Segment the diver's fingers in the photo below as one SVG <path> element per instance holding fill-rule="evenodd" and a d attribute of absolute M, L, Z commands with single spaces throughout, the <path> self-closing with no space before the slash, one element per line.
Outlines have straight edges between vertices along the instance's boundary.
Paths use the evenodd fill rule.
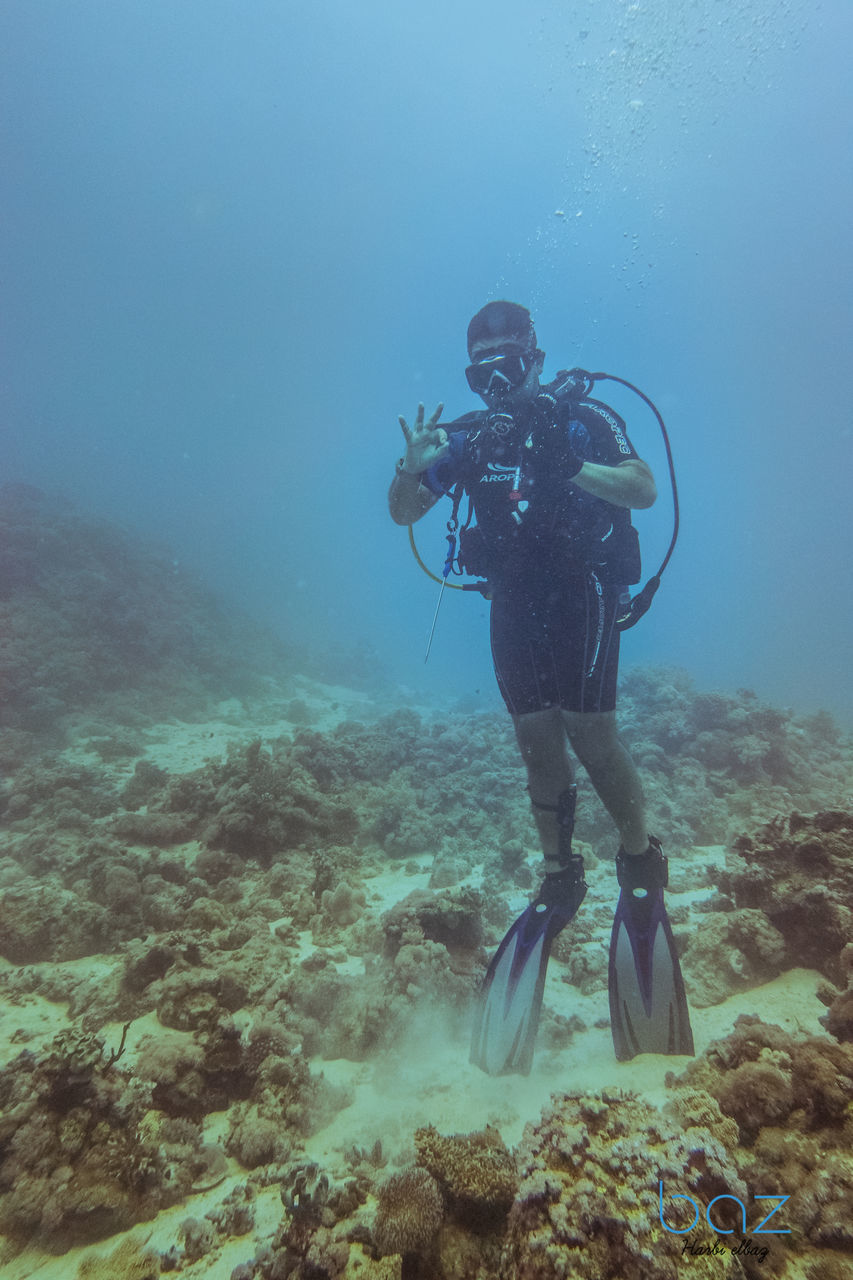
<path fill-rule="evenodd" d="M 411 442 L 412 438 L 412 431 L 403 417 L 399 414 L 398 419 L 407 444 Z"/>
<path fill-rule="evenodd" d="M 440 402 L 426 425 L 430 428 L 434 428 L 436 425 L 440 417 L 444 407 L 443 402 Z"/>
<path fill-rule="evenodd" d="M 415 423 L 415 430 L 419 431 L 423 429 L 424 421 L 424 407 L 423 403 L 419 403 Z"/>

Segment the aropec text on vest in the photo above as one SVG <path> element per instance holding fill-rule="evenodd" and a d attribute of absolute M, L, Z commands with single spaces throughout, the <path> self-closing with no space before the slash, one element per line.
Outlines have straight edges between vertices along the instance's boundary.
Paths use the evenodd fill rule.
<path fill-rule="evenodd" d="M 495 482 L 512 481 L 516 468 L 512 466 L 505 467 L 500 464 L 489 462 L 485 473 L 481 475 L 478 483 L 486 483 Z"/>
<path fill-rule="evenodd" d="M 621 423 L 604 408 L 600 406 L 596 406 L 596 410 L 605 420 L 608 424 L 618 445 L 620 452 L 626 455 L 630 455 L 631 449 L 623 433 Z"/>

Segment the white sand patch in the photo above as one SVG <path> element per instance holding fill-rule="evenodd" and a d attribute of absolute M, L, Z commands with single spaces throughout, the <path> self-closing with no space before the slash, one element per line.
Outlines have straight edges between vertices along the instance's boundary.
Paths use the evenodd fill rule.
<path fill-rule="evenodd" d="M 93 734 L 91 739 L 80 737 L 61 753 L 65 760 L 96 769 L 115 781 L 128 778 L 133 774 L 137 759 L 143 758 L 152 764 L 171 773 L 186 773 L 224 759 L 230 749 L 246 745 L 260 737 L 264 744 L 291 737 L 302 728 L 327 733 L 345 720 L 374 721 L 381 712 L 369 695 L 343 686 L 331 685 L 298 677 L 285 687 L 272 680 L 269 699 L 262 705 L 247 705 L 237 698 L 225 699 L 217 705 L 216 713 L 204 721 L 167 721 L 147 727 L 139 736 L 144 746 L 143 756 L 105 761 L 98 748 L 104 737 L 103 731 Z M 291 720 L 286 712 L 296 703 L 301 713 Z"/>
<path fill-rule="evenodd" d="M 444 1010 L 425 1010 L 411 1022 L 405 1041 L 387 1059 L 367 1064 L 313 1061 L 312 1069 L 355 1091 L 354 1102 L 308 1143 L 309 1156 L 341 1177 L 344 1152 L 354 1145 L 369 1149 L 379 1137 L 393 1161 L 410 1159 L 413 1129 L 431 1123 L 445 1132 L 471 1131 L 490 1124 L 499 1128 L 508 1144 L 518 1143 L 525 1123 L 536 1119 L 554 1092 L 608 1089 L 633 1091 L 658 1107 L 667 1100 L 666 1074 L 682 1072 L 689 1058 L 644 1054 L 628 1063 L 617 1063 L 613 1054 L 606 983 L 586 995 L 565 981 L 566 967 L 553 957 L 549 967 L 544 999 L 545 1007 L 566 1018 L 576 1015 L 587 1025 L 565 1048 L 550 1051 L 539 1043 L 530 1076 L 490 1078 L 468 1063 L 468 1037 Z M 697 1055 L 714 1039 L 727 1035 L 740 1013 L 755 1014 L 793 1033 L 825 1034 L 818 1020 L 823 1008 L 814 995 L 821 975 L 799 969 L 711 1008 L 691 1011 Z M 606 908 L 607 922 L 594 931 L 605 955 L 618 888 L 608 867 L 590 874 L 590 890 L 585 910 Z M 387 910 L 405 896 L 400 866 L 393 866 L 367 880 L 371 905 L 381 902 Z M 707 846 L 684 851 L 687 866 L 723 865 L 726 846 Z M 688 888 L 689 877 L 676 876 L 671 901 L 687 905 L 709 893 L 709 888 Z M 521 912 L 529 901 L 528 892 L 516 890 L 506 896 L 511 913 Z M 418 875 L 411 878 L 411 888 L 427 888 L 430 863 L 427 859 Z"/>
<path fill-rule="evenodd" d="M 424 1011 L 408 1028 L 405 1041 L 384 1059 L 362 1064 L 314 1061 L 311 1068 L 333 1082 L 347 1085 L 355 1094 L 353 1103 L 307 1143 L 309 1155 L 337 1176 L 343 1175 L 343 1153 L 354 1145 L 370 1149 L 379 1137 L 392 1161 L 404 1162 L 411 1157 L 412 1134 L 418 1126 L 433 1124 L 442 1132 L 470 1132 L 489 1124 L 498 1128 L 509 1146 L 517 1144 L 527 1121 L 536 1120 L 553 1093 L 610 1089 L 634 1092 L 656 1107 L 665 1104 L 668 1094 L 664 1079 L 669 1072 L 682 1073 L 690 1058 L 645 1054 L 625 1064 L 615 1061 L 609 1028 L 594 1027 L 593 1021 L 608 1017 L 607 994 L 585 996 L 550 976 L 545 1000 L 566 1017 L 575 1011 L 589 1024 L 587 1031 L 576 1033 L 568 1047 L 559 1051 L 537 1050 L 530 1076 L 489 1077 L 468 1062 L 468 1041 L 441 1010 Z M 714 1008 L 691 1011 L 697 1056 L 713 1041 L 728 1034 L 739 1014 L 755 1014 L 793 1034 L 825 1035 L 817 1019 L 824 1009 L 814 994 L 822 976 L 813 971 L 795 970 L 751 991 L 740 993 Z"/>
<path fill-rule="evenodd" d="M 73 1025 L 67 1014 L 65 1005 L 49 1001 L 34 993 L 21 998 L 19 1003 L 0 1002 L 0 1065 L 5 1066 L 24 1050 L 39 1054 L 59 1032 Z M 16 967 L 0 960 L 0 969 L 10 969 Z"/>
<path fill-rule="evenodd" d="M 367 898 L 370 905 L 382 912 L 388 910 L 416 890 L 428 890 L 433 860 L 431 855 L 416 859 L 421 870 L 413 874 L 406 872 L 404 865 L 399 863 L 389 865 L 380 871 L 368 872 L 364 875 Z"/>
<path fill-rule="evenodd" d="M 35 992 L 16 996 L 14 1002 L 0 1001 L 0 1065 L 4 1065 L 25 1049 L 38 1054 L 59 1032 L 77 1024 L 67 1013 L 67 1002 L 48 1000 Z M 121 963 L 115 956 L 94 955 L 71 961 L 64 961 L 59 967 L 64 972 L 80 979 L 104 980 Z M 21 967 L 0 958 L 0 973 L 16 971 Z M 44 964 L 32 967 L 39 971 L 50 967 Z"/>

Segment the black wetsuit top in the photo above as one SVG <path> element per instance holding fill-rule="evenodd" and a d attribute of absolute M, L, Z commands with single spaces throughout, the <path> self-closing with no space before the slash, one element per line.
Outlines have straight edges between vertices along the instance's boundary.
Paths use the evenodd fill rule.
<path fill-rule="evenodd" d="M 554 384 L 510 424 L 499 422 L 502 433 L 489 425 L 493 415 L 484 410 L 468 414 L 448 425 L 450 454 L 421 477 L 433 492 L 446 493 L 460 481 L 472 499 L 479 537 L 472 540 L 479 563 L 469 565 L 470 571 L 486 576 L 498 588 L 512 586 L 522 576 L 529 585 L 536 581 L 547 583 L 594 568 L 601 581 L 626 585 L 640 580 L 639 544 L 628 511 L 579 489 L 561 472 L 561 448 L 567 439 L 578 459 L 612 466 L 638 456 L 627 436 L 624 422 L 610 407 L 598 401 L 554 394 Z"/>
<path fill-rule="evenodd" d="M 604 403 L 560 393 L 560 376 L 515 420 L 496 420 L 484 409 L 449 423 L 450 454 L 421 477 L 434 493 L 447 493 L 460 483 L 472 500 L 477 523 L 460 534 L 460 559 L 467 571 L 488 578 L 491 590 L 491 646 L 499 689 L 511 714 L 521 715 L 557 706 L 571 712 L 608 712 L 615 708 L 620 634 L 615 624 L 627 586 L 640 580 L 639 548 L 629 511 L 585 492 L 566 477 L 567 449 L 580 460 L 609 465 L 637 457 L 621 418 Z"/>

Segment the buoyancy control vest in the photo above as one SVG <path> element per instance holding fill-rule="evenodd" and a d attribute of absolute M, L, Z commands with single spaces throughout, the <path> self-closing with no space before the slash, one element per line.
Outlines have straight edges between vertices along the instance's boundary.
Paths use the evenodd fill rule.
<path fill-rule="evenodd" d="M 616 375 L 577 368 L 559 372 L 553 382 L 544 387 L 532 408 L 530 425 L 480 409 L 457 419 L 449 436 L 449 454 L 424 477 L 432 489 L 452 496 L 453 513 L 447 524 L 448 549 L 441 579 L 430 571 L 420 557 L 409 525 L 409 542 L 421 569 L 445 588 L 451 573 L 473 575 L 482 580 L 461 584 L 457 589 L 489 593 L 488 573 L 493 559 L 500 560 L 502 551 L 542 550 L 543 535 L 548 531 L 552 549 L 570 550 L 574 563 L 607 567 L 609 580 L 630 585 L 640 580 L 639 542 L 628 511 L 586 493 L 559 476 L 559 453 L 565 425 L 574 452 L 576 430 L 586 430 L 593 447 L 583 452 L 583 460 L 613 464 L 637 456 L 626 434 L 624 421 L 611 407 L 589 396 L 596 381 L 615 381 L 635 393 L 655 415 L 664 441 L 673 502 L 673 528 L 670 542 L 659 569 L 627 603 L 616 624 L 621 631 L 633 627 L 649 608 L 677 543 L 680 519 L 678 493 L 669 437 L 662 417 L 654 402 L 632 383 Z M 485 432 L 501 443 L 505 458 L 487 458 Z M 532 503 L 523 490 L 525 484 L 535 496 L 536 508 L 523 536 L 521 530 Z M 469 511 L 463 526 L 459 528 L 459 509 L 464 492 L 469 494 Z M 426 652 L 428 658 L 442 596 L 440 591 Z M 506 504 L 497 496 L 501 485 L 509 485 Z M 504 574 L 513 572 L 513 564 L 503 555 Z M 549 497 L 560 489 L 549 512 Z M 602 447 L 609 456 L 596 456 Z M 493 499 L 488 486 L 496 486 Z M 566 494 L 575 501 L 567 505 Z"/>
<path fill-rule="evenodd" d="M 564 373 L 543 389 L 537 399 L 513 415 L 479 410 L 452 424 L 449 458 L 435 469 L 434 481 L 450 480 L 457 509 L 461 491 L 470 496 L 471 510 L 460 535 L 459 567 L 465 572 L 487 578 L 494 587 L 523 581 L 533 591 L 539 582 L 575 575 L 593 568 L 602 580 L 629 585 L 640 579 L 639 543 L 628 510 L 591 495 L 571 482 L 570 457 L 610 465 L 638 456 L 628 439 L 624 421 L 611 407 L 588 397 L 578 398 L 576 382 Z"/>

